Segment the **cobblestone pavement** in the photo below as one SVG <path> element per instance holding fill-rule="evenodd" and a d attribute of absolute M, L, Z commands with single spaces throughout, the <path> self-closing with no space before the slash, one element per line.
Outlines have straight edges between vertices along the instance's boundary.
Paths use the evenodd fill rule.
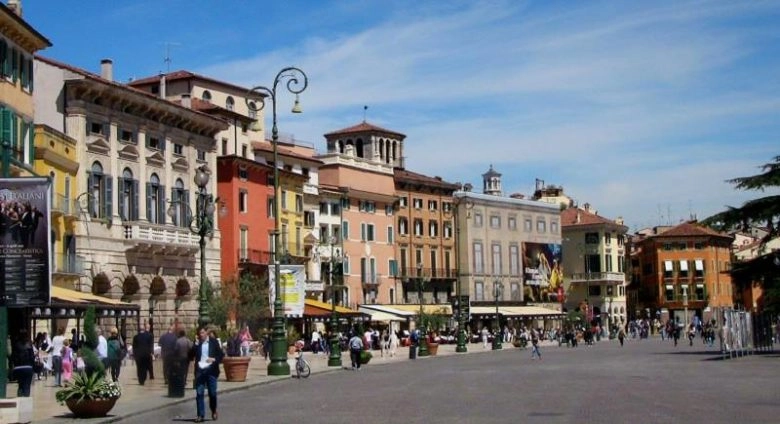
<path fill-rule="evenodd" d="M 260 358 L 254 358 L 247 383 L 220 382 L 220 422 L 270 422 L 365 423 L 370 421 L 417 423 L 475 423 L 530 422 L 534 423 L 613 422 L 671 423 L 676 422 L 780 422 L 780 355 L 775 353 L 722 361 L 715 351 L 696 344 L 692 347 L 652 339 L 642 341 L 630 340 L 623 349 L 616 341 L 603 341 L 591 347 L 570 348 L 548 345 L 542 347 L 542 360 L 530 360 L 530 350 L 508 348 L 497 352 L 482 349 L 481 345 L 469 344 L 469 355 L 455 354 L 453 345 L 441 345 L 438 356 L 410 361 L 406 349 L 401 349 L 394 358 L 382 358 L 377 355 L 359 372 L 328 368 L 325 355 L 306 355 L 313 368 L 313 377 L 301 381 L 288 377 L 267 377 L 265 371 L 266 363 Z M 77 422 L 110 422 L 120 420 L 131 423 L 190 421 L 194 419 L 194 393 L 188 388 L 185 399 L 169 399 L 159 378 L 143 387 L 133 383 L 134 366 L 127 366 L 122 375 L 124 394 L 108 418 Z M 44 382 L 35 388 L 36 421 L 51 423 L 71 422 L 66 407 L 53 403 L 53 388 Z"/>

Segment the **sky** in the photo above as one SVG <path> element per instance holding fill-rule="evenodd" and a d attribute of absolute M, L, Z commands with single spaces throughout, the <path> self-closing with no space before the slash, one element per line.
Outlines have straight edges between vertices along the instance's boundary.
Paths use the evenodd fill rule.
<path fill-rule="evenodd" d="M 601 215 L 612 219 L 622 217 L 631 232 L 651 226 L 675 224 L 695 216 L 700 219 L 751 199 L 779 191 L 739 192 L 725 180 L 760 173 L 760 167 L 780 154 L 780 1 L 649 1 L 391 0 L 267 0 L 207 0 L 67 1 L 23 0 L 24 18 L 54 44 L 40 54 L 99 74 L 100 59 L 113 58 L 115 79 L 119 82 L 184 69 L 241 86 L 271 85 L 279 69 L 295 65 L 306 72 L 309 87 L 299 96 L 305 113 L 289 114 L 295 97 L 278 94 L 278 129 L 325 152 L 324 134 L 366 121 L 405 135 L 406 169 L 453 182 L 469 183 L 481 191 L 483 174 L 492 166 L 502 174 L 503 193 L 533 194 L 536 178 L 560 187 L 580 205 L 587 203 Z"/>

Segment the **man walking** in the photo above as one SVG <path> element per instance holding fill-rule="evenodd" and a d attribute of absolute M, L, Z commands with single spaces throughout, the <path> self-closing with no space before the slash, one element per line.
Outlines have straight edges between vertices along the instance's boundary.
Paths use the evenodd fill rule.
<path fill-rule="evenodd" d="M 197 415 L 195 422 L 203 422 L 205 414 L 204 393 L 207 389 L 209 400 L 209 407 L 212 414 L 212 420 L 218 420 L 217 405 L 217 381 L 220 372 L 219 367 L 224 355 L 220 345 L 216 338 L 209 336 L 209 332 L 204 326 L 198 330 L 199 339 L 197 344 L 193 347 L 195 363 L 195 370 L 196 407 Z"/>
<path fill-rule="evenodd" d="M 360 370 L 360 354 L 363 348 L 363 342 L 361 338 L 358 334 L 358 332 L 355 332 L 349 341 L 350 353 L 351 362 L 353 370 Z"/>
<path fill-rule="evenodd" d="M 134 336 L 133 341 L 133 356 L 135 360 L 137 369 L 137 376 L 139 384 L 143 386 L 147 378 L 148 373 L 153 380 L 152 363 L 152 359 L 154 344 L 152 336 L 148 331 L 149 327 L 147 323 L 144 323 L 143 327 L 139 333 Z"/>
<path fill-rule="evenodd" d="M 97 327 L 98 340 L 98 344 L 96 350 L 97 355 L 104 367 L 104 371 L 109 370 L 108 349 L 108 344 L 107 340 L 103 335 L 102 328 Z"/>
<path fill-rule="evenodd" d="M 542 359 L 541 354 L 539 348 L 539 335 L 536 329 L 532 329 L 531 331 L 532 351 L 531 360 L 535 359 L 535 355 L 540 360 Z"/>
<path fill-rule="evenodd" d="M 160 336 L 158 343 L 160 347 L 163 364 L 163 370 L 164 380 L 166 384 L 169 384 L 172 365 L 176 348 L 176 344 L 177 338 L 174 332 L 174 327 L 172 324 L 166 333 Z"/>

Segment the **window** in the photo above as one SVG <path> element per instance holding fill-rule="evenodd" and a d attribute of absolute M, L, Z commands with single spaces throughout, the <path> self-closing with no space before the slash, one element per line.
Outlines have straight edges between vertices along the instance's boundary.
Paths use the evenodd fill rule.
<path fill-rule="evenodd" d="M 538 233 L 545 233 L 546 231 L 546 221 L 543 219 L 541 218 L 537 220 L 537 224 L 536 228 Z"/>
<path fill-rule="evenodd" d="M 416 218 L 414 220 L 414 236 L 418 236 L 418 237 L 423 235 L 423 223 L 422 219 Z"/>
<path fill-rule="evenodd" d="M 361 240 L 364 241 L 375 241 L 374 224 L 371 224 L 361 223 Z"/>
<path fill-rule="evenodd" d="M 511 275 L 520 275 L 519 258 L 519 249 L 517 245 L 510 245 L 509 248 L 510 269 L 509 271 Z"/>
<path fill-rule="evenodd" d="M 408 204 L 408 199 L 405 197 L 400 197 L 398 200 L 399 207 L 404 208 L 406 208 Z"/>
<path fill-rule="evenodd" d="M 604 241 L 605 245 L 610 245 L 611 243 L 611 233 L 605 232 L 604 237 Z"/>
<path fill-rule="evenodd" d="M 281 206 L 282 210 L 287 210 L 287 192 L 286 190 L 282 190 L 281 193 Z"/>
<path fill-rule="evenodd" d="M 248 228 L 242 226 L 240 229 L 240 241 L 239 260 L 246 260 L 248 256 Z"/>
<path fill-rule="evenodd" d="M 134 132 L 129 130 L 123 129 L 118 129 L 119 137 L 119 141 L 125 143 L 130 143 L 134 144 L 136 143 L 135 134 Z"/>
<path fill-rule="evenodd" d="M 385 208 L 385 212 L 386 216 L 392 216 L 394 213 L 394 209 L 392 205 L 386 205 Z"/>
<path fill-rule="evenodd" d="M 507 224 L 509 229 L 511 230 L 515 230 L 517 229 L 517 225 L 516 218 L 514 217 L 508 217 Z"/>
<path fill-rule="evenodd" d="M 492 267 L 493 267 L 492 271 L 493 275 L 501 275 L 501 245 L 499 244 L 492 244 L 491 249 L 492 247 Z"/>
<path fill-rule="evenodd" d="M 399 276 L 398 269 L 398 265 L 396 260 L 394 259 L 389 259 L 388 263 L 389 275 L 395 277 Z"/>
<path fill-rule="evenodd" d="M 251 100 L 248 104 L 248 117 L 252 119 L 256 119 L 257 115 L 258 109 L 255 102 Z"/>
<path fill-rule="evenodd" d="M 621 234 L 622 235 L 618 235 L 617 238 L 618 246 L 620 247 L 624 246 L 625 242 L 625 236 Z"/>
<path fill-rule="evenodd" d="M 267 200 L 267 217 L 270 218 L 274 218 L 276 214 L 276 207 L 275 203 L 274 198 L 273 196 L 269 196 Z"/>
<path fill-rule="evenodd" d="M 400 248 L 399 251 L 400 268 L 403 275 L 406 275 L 407 271 L 408 261 L 407 250 L 404 248 Z"/>
<path fill-rule="evenodd" d="M 207 90 L 204 90 L 201 97 L 203 101 L 207 102 L 211 102 L 212 97 L 211 93 Z"/>
<path fill-rule="evenodd" d="M 671 251 L 672 249 L 672 244 L 670 243 L 664 243 L 663 246 L 663 250 L 666 251 Z"/>
<path fill-rule="evenodd" d="M 241 156 L 245 158 L 247 158 L 248 154 L 248 149 L 246 145 L 242 145 L 241 148 Z"/>
<path fill-rule="evenodd" d="M 158 136 L 147 136 L 146 141 L 146 145 L 148 148 L 161 151 L 164 150 L 164 142 L 162 138 Z"/>
<path fill-rule="evenodd" d="M 368 281 L 368 263 L 367 258 L 361 258 L 360 261 L 360 267 L 361 283 L 367 283 Z"/>
<path fill-rule="evenodd" d="M 233 98 L 230 96 L 228 96 L 226 100 L 226 102 L 225 106 L 227 110 L 232 111 L 234 110 L 235 103 Z"/>
<path fill-rule="evenodd" d="M 703 250 L 704 248 L 704 243 L 700 242 L 695 242 L 694 245 L 694 249 L 697 250 Z"/>
<path fill-rule="evenodd" d="M 304 225 L 307 227 L 313 227 L 315 223 L 315 215 L 313 211 L 304 211 Z"/>
<path fill-rule="evenodd" d="M 303 212 L 303 196 L 300 194 L 296 194 L 295 197 L 295 210 L 298 214 L 299 213 Z"/>
<path fill-rule="evenodd" d="M 206 156 L 206 152 L 203 150 L 198 149 L 197 152 L 197 160 L 200 161 L 205 161 L 207 160 Z"/>
<path fill-rule="evenodd" d="M 369 201 L 359 201 L 359 211 L 364 212 L 370 213 L 374 213 L 376 209 L 376 206 L 375 202 Z"/>
<path fill-rule="evenodd" d="M 559 232 L 559 225 L 557 221 L 551 221 L 550 226 L 550 230 L 551 234 L 558 234 Z"/>
<path fill-rule="evenodd" d="M 668 301 L 674 301 L 675 298 L 674 293 L 674 286 L 672 285 L 665 285 L 665 300 Z"/>
<path fill-rule="evenodd" d="M 98 161 L 94 162 L 88 175 L 88 179 L 87 186 L 91 195 L 89 206 L 89 213 L 92 218 L 110 218 L 112 214 L 112 180 L 110 175 L 103 174 L 103 167 Z"/>
<path fill-rule="evenodd" d="M 342 239 L 347 240 L 349 240 L 349 222 L 347 221 L 343 221 L 342 224 Z"/>
<path fill-rule="evenodd" d="M 416 209 L 422 209 L 423 204 L 423 200 L 418 198 L 414 198 L 413 201 L 413 207 Z"/>
<path fill-rule="evenodd" d="M 189 210 L 187 206 L 189 203 L 189 192 L 185 190 L 183 180 L 179 178 L 175 182 L 172 191 L 172 197 L 170 207 L 173 212 L 172 223 L 177 226 L 186 227 L 189 225 Z"/>
<path fill-rule="evenodd" d="M 484 301 L 484 283 L 480 281 L 475 281 L 475 299 L 473 300 L 480 301 Z"/>
<path fill-rule="evenodd" d="M 599 285 L 590 285 L 588 288 L 589 297 L 597 297 L 601 296 L 601 286 Z"/>
<path fill-rule="evenodd" d="M 599 233 L 597 232 L 587 232 L 589 233 L 585 233 L 585 243 L 588 244 L 599 244 Z"/>
<path fill-rule="evenodd" d="M 664 262 L 664 278 L 671 278 L 673 274 L 673 263 L 671 260 L 667 260 L 665 261 Z"/>
<path fill-rule="evenodd" d="M 442 211 L 446 213 L 450 213 L 452 210 L 452 206 L 453 206 L 451 202 L 442 202 Z"/>
<path fill-rule="evenodd" d="M 510 291 L 511 300 L 521 300 L 520 288 L 520 284 L 517 282 L 511 282 L 510 285 Z"/>
<path fill-rule="evenodd" d="M 491 228 L 497 229 L 501 228 L 501 220 L 500 216 L 496 215 L 491 215 L 490 218 L 490 224 Z"/>
<path fill-rule="evenodd" d="M 228 139 L 226 138 L 222 138 L 221 141 L 221 149 L 222 155 L 227 155 L 228 153 Z"/>
<path fill-rule="evenodd" d="M 428 209 L 431 211 L 437 211 L 438 209 L 438 202 L 434 200 L 429 200 L 428 203 Z"/>
<path fill-rule="evenodd" d="M 399 231 L 399 235 L 408 235 L 408 222 L 407 218 L 403 217 L 399 217 L 398 224 Z"/>
<path fill-rule="evenodd" d="M 338 203 L 331 203 L 330 206 L 330 210 L 332 215 L 337 216 L 335 215 L 340 215 L 341 211 L 341 205 Z"/>
<path fill-rule="evenodd" d="M 696 284 L 695 287 L 694 299 L 697 300 L 705 300 L 706 298 L 706 293 L 704 284 Z"/>
<path fill-rule="evenodd" d="M 149 181 L 146 186 L 147 204 L 147 219 L 150 223 L 157 224 L 165 224 L 165 187 L 160 184 L 160 180 L 157 174 L 152 174 Z"/>
<path fill-rule="evenodd" d="M 247 213 L 248 211 L 248 192 L 245 190 L 239 190 L 239 212 L 242 213 Z"/>
<path fill-rule="evenodd" d="M 343 210 L 349 210 L 350 208 L 350 203 L 351 203 L 350 199 L 346 198 L 342 198 L 340 203 Z M 335 212 L 334 213 L 335 215 Z"/>
<path fill-rule="evenodd" d="M 96 122 L 88 121 L 88 134 L 101 135 L 105 138 L 108 139 L 110 135 L 110 128 L 109 124 L 100 122 Z"/>
<path fill-rule="evenodd" d="M 173 146 L 174 148 L 174 152 L 172 152 L 176 155 L 182 156 L 183 154 L 183 145 L 176 143 L 175 142 Z"/>
<path fill-rule="evenodd" d="M 695 277 L 700 278 L 704 277 L 704 261 L 700 259 L 696 259 L 695 262 L 695 274 L 694 272 Z"/>
<path fill-rule="evenodd" d="M 619 256 L 618 259 L 618 272 L 625 272 L 625 256 Z"/>
<path fill-rule="evenodd" d="M 474 216 L 474 226 L 477 227 L 482 227 L 483 223 L 483 219 L 482 214 L 478 213 L 475 213 Z"/>
<path fill-rule="evenodd" d="M 119 205 L 120 218 L 123 220 L 134 221 L 138 220 L 138 193 L 139 195 L 138 181 L 133 179 L 133 173 L 129 168 L 125 168 L 122 177 L 118 179 Z"/>
<path fill-rule="evenodd" d="M 429 223 L 429 236 L 432 237 L 438 237 L 438 222 L 434 220 L 430 220 Z"/>
<path fill-rule="evenodd" d="M 613 268 L 612 260 L 612 256 L 608 254 L 608 255 L 605 256 L 606 268 L 606 272 L 612 272 Z"/>
<path fill-rule="evenodd" d="M 387 243 L 389 244 L 393 244 L 394 240 L 394 231 L 392 226 L 388 226 L 387 229 Z"/>
<path fill-rule="evenodd" d="M 474 270 L 475 274 L 484 274 L 484 262 L 482 246 L 481 242 L 473 242 Z"/>
<path fill-rule="evenodd" d="M 325 202 L 320 202 L 319 207 L 319 213 L 322 215 L 329 215 L 329 207 L 328 209 L 329 203 Z"/>
<path fill-rule="evenodd" d="M 246 180 L 248 179 L 248 170 L 246 167 L 242 166 L 238 168 L 238 175 L 240 179 L 245 181 Z"/>
<path fill-rule="evenodd" d="M 532 219 L 530 218 L 524 218 L 524 231 L 527 232 L 532 232 L 533 228 L 532 223 Z"/>
<path fill-rule="evenodd" d="M 679 263 L 679 277 L 683 278 L 687 278 L 689 276 L 688 267 L 688 261 L 686 260 L 680 260 Z"/>
<path fill-rule="evenodd" d="M 443 225 L 443 235 L 445 239 L 447 239 L 452 238 L 453 234 L 453 225 L 451 221 L 445 221 Z"/>

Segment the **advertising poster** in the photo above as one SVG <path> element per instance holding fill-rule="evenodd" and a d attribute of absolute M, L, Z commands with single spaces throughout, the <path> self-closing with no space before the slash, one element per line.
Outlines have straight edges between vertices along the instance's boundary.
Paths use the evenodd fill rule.
<path fill-rule="evenodd" d="M 50 181 L 46 178 L 1 178 L 0 183 L 0 276 L 0 302 L 7 306 L 23 306 L 46 305 L 50 300 L 51 268 L 49 251 L 50 247 Z"/>
<path fill-rule="evenodd" d="M 563 283 L 563 272 L 561 260 L 561 244 L 538 243 L 522 242 L 524 287 L 525 285 L 527 291 L 526 298 L 531 301 L 541 302 L 542 301 L 555 301 L 557 297 L 558 289 Z"/>
<path fill-rule="evenodd" d="M 305 271 L 303 265 L 280 265 L 280 279 L 281 297 L 285 316 L 303 316 L 304 308 L 306 281 Z M 274 312 L 273 304 L 275 300 L 275 278 L 274 265 L 269 265 L 269 297 L 272 316 Z"/>

